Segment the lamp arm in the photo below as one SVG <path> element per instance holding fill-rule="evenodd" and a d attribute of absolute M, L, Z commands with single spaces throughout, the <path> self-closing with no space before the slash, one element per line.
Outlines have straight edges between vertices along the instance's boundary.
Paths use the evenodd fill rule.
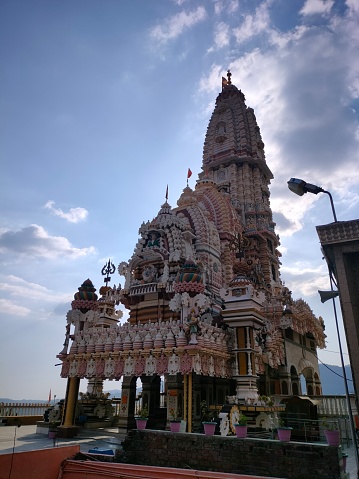
<path fill-rule="evenodd" d="M 333 200 L 332 196 L 330 192 L 325 190 L 320 191 L 327 194 L 328 194 L 330 201 L 332 209 L 334 220 L 336 222 L 337 222 L 337 218 L 336 214 Z"/>

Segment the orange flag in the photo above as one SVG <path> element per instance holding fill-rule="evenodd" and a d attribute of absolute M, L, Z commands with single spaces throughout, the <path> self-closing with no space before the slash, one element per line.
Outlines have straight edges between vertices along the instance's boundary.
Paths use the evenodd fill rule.
<path fill-rule="evenodd" d="M 187 179 L 188 179 L 192 176 L 192 172 L 190 168 L 188 168 Z"/>

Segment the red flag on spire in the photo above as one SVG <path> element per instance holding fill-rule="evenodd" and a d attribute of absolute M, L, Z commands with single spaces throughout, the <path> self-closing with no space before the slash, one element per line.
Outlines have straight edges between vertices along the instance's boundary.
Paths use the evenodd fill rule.
<path fill-rule="evenodd" d="M 192 172 L 190 168 L 188 168 L 187 179 L 188 179 L 192 176 Z"/>
<path fill-rule="evenodd" d="M 48 400 L 48 403 L 52 402 L 51 401 L 51 388 L 50 388 Z"/>

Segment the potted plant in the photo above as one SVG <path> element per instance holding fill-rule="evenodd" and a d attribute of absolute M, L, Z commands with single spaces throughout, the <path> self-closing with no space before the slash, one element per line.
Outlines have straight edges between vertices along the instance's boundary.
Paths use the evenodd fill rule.
<path fill-rule="evenodd" d="M 170 427 L 171 432 L 180 432 L 181 420 L 177 419 L 177 416 L 175 408 L 169 408 Z"/>
<path fill-rule="evenodd" d="M 135 417 L 137 428 L 137 429 L 142 430 L 146 428 L 146 425 L 148 420 L 148 416 L 149 414 L 146 405 L 138 410 L 137 414 Z"/>
<path fill-rule="evenodd" d="M 57 434 L 57 425 L 56 421 L 50 421 L 49 424 L 48 437 L 51 439 L 55 439 Z"/>
<path fill-rule="evenodd" d="M 340 437 L 338 425 L 337 421 L 331 420 L 327 420 L 327 418 L 324 418 L 322 424 L 324 428 L 324 432 L 328 445 L 338 447 L 340 443 Z"/>
<path fill-rule="evenodd" d="M 249 418 L 242 413 L 240 411 L 237 423 L 234 424 L 236 435 L 239 438 L 245 438 L 247 435 L 247 422 Z"/>
<path fill-rule="evenodd" d="M 291 438 L 291 435 L 292 427 L 286 427 L 284 421 L 282 420 L 280 420 L 277 429 L 278 439 L 283 442 L 289 442 Z"/>
<path fill-rule="evenodd" d="M 217 424 L 215 421 L 215 417 L 216 413 L 215 411 L 211 411 L 208 409 L 207 402 L 202 400 L 201 405 L 201 421 L 204 429 L 204 433 L 207 435 L 214 435 L 216 426 Z"/>

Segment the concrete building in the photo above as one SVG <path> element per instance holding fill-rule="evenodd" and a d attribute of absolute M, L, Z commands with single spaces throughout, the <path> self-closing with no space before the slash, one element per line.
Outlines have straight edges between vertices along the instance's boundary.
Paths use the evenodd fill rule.
<path fill-rule="evenodd" d="M 333 222 L 327 225 L 317 226 L 317 232 L 329 267 L 336 279 L 340 300 L 345 331 L 354 385 L 357 406 L 358 404 L 359 368 L 359 358 L 358 354 L 359 348 L 359 220 Z"/>

